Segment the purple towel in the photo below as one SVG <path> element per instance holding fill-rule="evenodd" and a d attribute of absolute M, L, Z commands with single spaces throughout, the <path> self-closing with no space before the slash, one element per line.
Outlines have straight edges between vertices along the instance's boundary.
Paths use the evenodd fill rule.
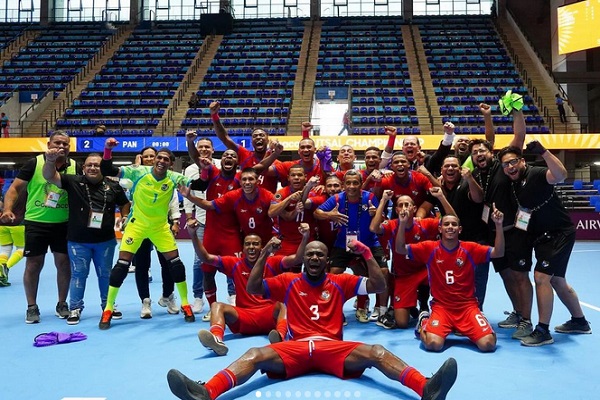
<path fill-rule="evenodd" d="M 38 334 L 34 339 L 33 345 L 36 347 L 42 347 L 65 343 L 81 341 L 87 339 L 86 335 L 80 332 L 69 333 L 53 332 Z"/>
<path fill-rule="evenodd" d="M 329 172 L 333 171 L 332 164 L 332 154 L 331 149 L 327 146 L 326 146 L 323 151 L 318 151 L 316 155 L 319 159 L 321 164 L 322 171 L 327 172 Z"/>

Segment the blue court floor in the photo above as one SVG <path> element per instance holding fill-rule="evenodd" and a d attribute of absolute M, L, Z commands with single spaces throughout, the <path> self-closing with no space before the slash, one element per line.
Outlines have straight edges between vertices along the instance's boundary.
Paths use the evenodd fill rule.
<path fill-rule="evenodd" d="M 41 312 L 41 324 L 25 325 L 26 303 L 21 280 L 24 260 L 10 271 L 11 287 L 0 288 L 0 344 L 0 400 L 16 400 L 105 399 L 109 400 L 172 399 L 166 380 L 167 371 L 175 367 L 194 379 L 206 381 L 252 346 L 261 346 L 268 343 L 267 337 L 241 337 L 226 331 L 226 342 L 230 349 L 228 356 L 218 357 L 201 346 L 197 338 L 198 330 L 209 326 L 198 317 L 196 323 L 184 323 L 182 315 L 170 315 L 155 303 L 161 295 L 158 261 L 154 258 L 151 291 L 153 298 L 153 319 L 139 319 L 140 305 L 132 273 L 125 282 L 116 301 L 125 318 L 114 322 L 108 331 L 100 331 L 97 326 L 101 313 L 96 279 L 93 272 L 88 281 L 85 310 L 79 325 L 70 326 L 53 315 L 56 302 L 55 269 L 48 255 L 48 263 L 42 273 L 38 299 Z M 349 323 L 345 330 L 345 339 L 380 343 L 428 376 L 435 372 L 444 360 L 451 356 L 457 359 L 459 368 L 458 380 L 447 398 L 453 400 L 478 399 L 497 400 L 535 398 L 540 399 L 594 399 L 600 392 L 598 370 L 600 351 L 600 243 L 578 242 L 573 253 L 567 278 L 578 293 L 586 316 L 595 331 L 592 335 L 572 335 L 554 334 L 555 344 L 538 348 L 526 348 L 510 338 L 511 330 L 498 329 L 498 348 L 494 354 L 481 354 L 467 339 L 452 336 L 441 354 L 423 351 L 411 330 L 384 330 L 373 323 L 361 324 L 355 320 L 351 300 L 345 305 L 345 313 Z M 287 381 L 276 381 L 257 374 L 244 384 L 219 398 L 228 399 L 418 399 L 416 394 L 396 382 L 388 380 L 377 370 L 367 370 L 360 379 L 343 381 L 326 375 L 311 375 Z M 499 277 L 491 271 L 484 311 L 494 327 L 510 306 Z M 85 341 L 38 348 L 32 345 L 35 335 L 49 331 L 68 332 L 81 331 L 89 337 Z M 551 327 L 567 320 L 570 315 L 556 297 Z M 181 241 L 180 249 L 191 282 L 192 250 L 190 242 Z M 221 275 L 217 279 L 219 300 L 226 301 L 225 278 Z M 534 305 L 534 324 L 537 319 Z"/>

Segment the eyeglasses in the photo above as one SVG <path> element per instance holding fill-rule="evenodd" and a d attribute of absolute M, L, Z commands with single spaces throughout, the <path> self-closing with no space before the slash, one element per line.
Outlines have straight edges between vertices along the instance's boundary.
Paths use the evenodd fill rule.
<path fill-rule="evenodd" d="M 502 168 L 506 168 L 510 166 L 515 166 L 519 163 L 520 159 L 521 158 L 514 158 L 514 159 L 504 162 L 501 163 Z"/>
<path fill-rule="evenodd" d="M 481 149 L 474 150 L 473 149 L 472 154 L 478 155 L 479 154 L 485 154 L 489 152 L 490 151 L 486 148 L 479 148 Z"/>

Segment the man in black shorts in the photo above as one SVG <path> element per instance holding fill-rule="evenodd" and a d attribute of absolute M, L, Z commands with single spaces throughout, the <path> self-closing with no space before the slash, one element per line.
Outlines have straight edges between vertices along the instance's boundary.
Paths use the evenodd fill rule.
<path fill-rule="evenodd" d="M 67 251 L 67 223 L 69 214 L 67 199 L 67 193 L 62 189 L 46 181 L 43 177 L 44 156 L 43 154 L 29 160 L 21 170 L 6 193 L 5 202 L 5 210 L 2 218 L 2 222 L 10 222 L 15 219 L 13 208 L 17 203 L 20 196 L 27 196 L 27 201 L 24 221 L 25 225 L 25 240 L 24 255 L 26 259 L 26 263 L 23 281 L 28 305 L 26 316 L 26 323 L 30 324 L 40 322 L 40 312 L 37 302 L 37 294 L 40 274 L 44 264 L 45 255 L 49 247 L 53 254 L 57 272 L 58 302 L 54 313 L 61 319 L 69 317 L 69 308 L 66 301 L 71 278 L 69 258 Z M 60 155 L 56 161 L 56 169 L 59 173 L 82 174 L 81 168 L 72 160 L 68 158 L 70 147 L 70 139 L 66 132 L 56 131 L 49 137 L 48 149 L 58 149 Z"/>
<path fill-rule="evenodd" d="M 535 252 L 536 262 L 534 273 L 539 321 L 532 333 L 522 338 L 521 344 L 525 346 L 540 346 L 553 343 L 553 339 L 549 332 L 549 325 L 553 307 L 553 290 L 572 315 L 572 319 L 554 328 L 559 333 L 579 333 L 588 334 L 592 332 L 581 308 L 577 294 L 565 279 L 568 262 L 575 242 L 575 227 L 555 191 L 554 185 L 563 181 L 567 176 L 567 172 L 560 160 L 543 147 L 538 141 L 532 141 L 526 148 L 531 152 L 540 156 L 546 163 L 547 167 L 528 166 L 523 158 L 521 149 L 517 147 L 508 147 L 501 150 L 498 155 L 504 173 L 511 181 L 510 191 L 518 206 L 515 228 L 526 232 Z"/>

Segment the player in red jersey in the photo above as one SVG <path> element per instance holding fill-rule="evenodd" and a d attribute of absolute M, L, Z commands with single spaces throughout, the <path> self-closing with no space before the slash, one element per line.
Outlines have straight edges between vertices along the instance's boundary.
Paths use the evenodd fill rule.
<path fill-rule="evenodd" d="M 299 164 L 303 167 L 308 180 L 309 179 L 314 176 L 318 176 L 323 181 L 325 176 L 319 159 L 315 157 L 316 150 L 314 141 L 309 138 L 304 138 L 299 143 L 298 153 L 300 157 L 300 160 L 288 161 L 282 162 L 276 165 L 272 165 L 264 174 L 268 176 L 276 176 L 283 186 L 287 186 L 288 182 L 289 171 L 292 166 Z"/>
<path fill-rule="evenodd" d="M 461 230 L 459 217 L 450 214 L 443 216 L 439 228 L 441 239 L 437 241 L 425 241 L 414 244 L 406 244 L 404 232 L 410 215 L 402 210 L 399 216 L 400 223 L 396 240 L 396 253 L 407 254 L 409 259 L 427 264 L 432 297 L 431 308 L 431 315 L 425 311 L 420 313 L 416 330 L 427 351 L 442 351 L 446 337 L 453 331 L 468 337 L 483 352 L 493 352 L 496 348 L 496 335 L 492 327 L 479 308 L 475 292 L 475 269 L 478 264 L 503 256 L 505 247 L 502 225 L 504 214 L 493 206 L 492 216 L 496 229 L 494 247 L 479 244 L 474 242 L 460 241 L 459 236 Z"/>
<path fill-rule="evenodd" d="M 310 240 L 314 239 L 316 221 L 313 216 L 313 212 L 316 207 L 324 202 L 325 198 L 316 194 L 311 190 L 318 185 L 318 177 L 312 177 L 308 182 L 302 166 L 296 165 L 290 169 L 289 181 L 290 185 L 281 189 L 275 194 L 273 202 L 269 208 L 269 216 L 274 219 L 282 242 L 277 254 L 291 254 L 295 253 L 302 239 L 302 235 L 299 232 L 298 228 L 301 223 L 306 223 L 310 225 L 311 229 L 311 235 Z M 310 197 L 312 201 L 308 202 L 306 200 Z"/>
<path fill-rule="evenodd" d="M 423 203 L 430 188 L 433 186 L 427 177 L 417 171 L 411 171 L 408 159 L 403 153 L 395 153 L 392 158 L 391 168 L 394 172 L 394 174 L 383 178 L 381 181 L 381 190 L 394 190 L 394 203 L 399 195 L 409 195 L 414 201 L 417 208 Z"/>
<path fill-rule="evenodd" d="M 425 263 L 421 263 L 406 259 L 404 255 L 395 252 L 395 242 L 399 224 L 398 219 L 384 220 L 388 202 L 393 196 L 392 190 L 386 190 L 370 226 L 370 230 L 380 236 L 380 241 L 383 246 L 392 250 L 392 268 L 391 285 L 393 315 L 384 314 L 385 309 L 380 309 L 380 317 L 377 324 L 388 329 L 395 327 L 407 329 L 412 309 L 416 307 L 420 288 L 424 286 L 428 288 L 429 284 Z M 403 195 L 398 198 L 395 208 L 397 213 L 406 212 L 408 216 L 405 233 L 407 243 L 415 243 L 426 240 L 435 240 L 438 234 L 439 218 L 413 219 L 417 209 L 413 200 L 409 196 Z M 434 197 L 439 199 L 447 214 L 453 214 L 454 211 L 439 188 L 434 187 L 430 190 Z M 427 298 L 420 303 L 426 304 Z M 427 296 L 430 291 L 426 290 Z"/>
<path fill-rule="evenodd" d="M 237 256 L 241 255 L 242 245 L 240 235 L 240 225 L 233 214 L 219 215 L 213 210 L 207 210 L 203 243 L 208 252 L 225 256 Z M 201 172 L 201 177 L 205 183 L 206 201 L 211 201 L 218 198 L 227 193 L 240 187 L 239 180 L 236 176 L 237 166 L 237 154 L 231 150 L 226 150 L 223 154 L 221 160 L 221 170 L 213 165 L 211 159 L 203 157 L 196 159 Z M 217 290 L 215 278 L 216 269 L 212 266 L 202 262 L 201 268 L 204 275 L 203 280 L 204 290 L 209 306 L 209 312 L 201 318 L 205 322 L 210 320 L 210 306 L 217 300 Z M 191 221 L 194 226 L 198 221 Z"/>
<path fill-rule="evenodd" d="M 201 343 L 206 347 L 214 351 L 219 356 L 227 354 L 228 348 L 223 341 L 225 325 L 229 327 L 232 332 L 248 335 L 269 334 L 269 339 L 273 342 L 283 341 L 287 333 L 287 325 L 285 307 L 282 302 L 277 302 L 248 294 L 246 287 L 250 273 L 256 262 L 263 247 L 260 238 L 253 234 L 246 236 L 243 243 L 243 257 L 218 256 L 207 252 L 195 235 L 191 235 L 195 250 L 201 260 L 213 266 L 226 275 L 233 278 L 238 289 L 235 306 L 219 302 L 214 302 L 211 307 L 210 330 L 201 330 L 197 333 Z M 302 224 L 298 229 L 303 239 L 295 254 L 284 256 L 272 256 L 267 258 L 266 263 L 265 276 L 275 276 L 300 263 L 310 234 L 309 224 Z M 280 239 L 272 238 L 264 247 L 267 254 L 273 253 L 281 243 Z M 264 318 L 271 315 L 273 318 Z"/>
<path fill-rule="evenodd" d="M 257 186 L 257 182 L 258 174 L 254 168 L 248 168 L 242 171 L 240 179 L 241 183 L 241 188 L 226 193 L 222 196 L 211 201 L 201 199 L 190 194 L 190 191 L 185 188 L 181 188 L 182 195 L 200 207 L 206 210 L 215 210 L 218 216 L 223 216 L 227 214 L 235 215 L 243 235 L 246 236 L 253 233 L 257 234 L 266 244 L 273 235 L 272 230 L 273 226 L 272 221 L 268 214 L 269 207 L 274 198 L 273 194 L 267 190 Z M 216 222 L 220 226 L 220 222 Z"/>
<path fill-rule="evenodd" d="M 248 167 L 254 167 L 262 161 L 267 154 L 269 141 L 269 136 L 263 129 L 257 128 L 252 131 L 251 138 L 253 152 L 237 144 L 232 140 L 219 118 L 220 102 L 213 102 L 209 105 L 214 128 L 217 136 L 227 148 L 237 152 L 240 169 L 242 170 Z M 262 173 L 258 178 L 258 185 L 263 188 L 275 193 L 277 189 L 277 185 L 278 181 L 276 176 L 266 176 Z M 275 160 L 272 165 L 277 166 L 280 162 Z"/>
<path fill-rule="evenodd" d="M 418 371 L 380 345 L 370 345 L 359 342 L 342 341 L 343 305 L 347 299 L 359 294 L 377 293 L 385 289 L 385 282 L 379 266 L 367 246 L 357 241 L 348 242 L 349 247 L 355 252 L 362 255 L 368 267 L 369 278 L 346 274 L 333 275 L 325 272 L 327 267 L 327 247 L 322 243 L 314 240 L 305 247 L 303 273 L 287 273 L 263 280 L 264 262 L 267 255 L 264 250 L 252 271 L 248 283 L 248 292 L 285 302 L 288 311 L 288 328 L 294 335 L 292 340 L 272 344 L 258 348 L 252 348 L 225 369 L 219 372 L 204 385 L 190 379 L 174 368 L 168 372 L 167 378 L 170 389 L 179 399 L 215 399 L 223 393 L 246 381 L 259 370 L 271 377 L 288 379 L 312 372 L 320 372 L 343 378 L 356 378 L 361 376 L 365 369 L 375 367 L 390 379 L 398 381 L 416 392 L 424 400 L 444 400 L 457 378 L 457 364 L 453 358 L 448 359 L 431 379 L 427 379 Z"/>
<path fill-rule="evenodd" d="M 326 219 L 321 220 L 316 220 L 316 235 L 319 241 L 323 242 L 327 247 L 330 254 L 337 237 L 339 229 L 339 225 L 334 221 Z M 325 181 L 325 192 L 326 198 L 330 197 L 342 192 L 342 181 L 335 175 L 329 175 Z M 312 201 L 312 199 L 308 199 L 308 203 Z M 321 204 L 314 204 L 317 207 Z"/>

